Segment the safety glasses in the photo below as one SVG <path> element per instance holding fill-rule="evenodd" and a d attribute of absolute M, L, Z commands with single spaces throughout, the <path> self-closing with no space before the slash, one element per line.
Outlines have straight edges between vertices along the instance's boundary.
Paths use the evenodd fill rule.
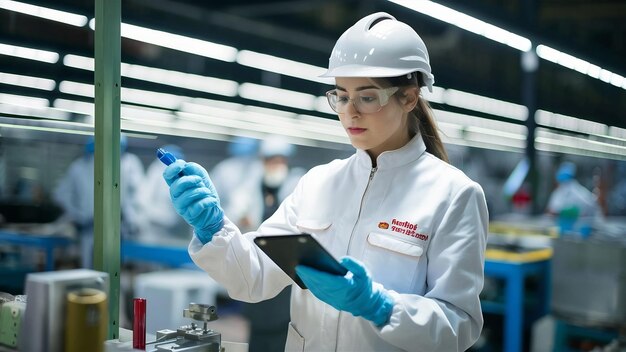
<path fill-rule="evenodd" d="M 372 88 L 358 91 L 356 97 L 351 98 L 347 92 L 341 90 L 335 89 L 326 92 L 326 94 L 330 107 L 339 114 L 345 114 L 351 102 L 358 113 L 375 113 L 379 111 L 389 102 L 389 98 L 399 90 L 399 87 L 390 87 L 388 88 Z"/>

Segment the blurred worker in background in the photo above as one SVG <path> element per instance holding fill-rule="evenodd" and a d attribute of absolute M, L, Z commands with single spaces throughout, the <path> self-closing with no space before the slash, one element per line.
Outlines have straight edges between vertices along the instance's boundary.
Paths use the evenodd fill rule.
<path fill-rule="evenodd" d="M 336 87 L 327 93 L 328 103 L 338 116 L 356 152 L 350 157 L 313 168 L 303 176 L 293 192 L 281 203 L 277 211 L 255 231 L 243 234 L 221 208 L 219 196 L 206 171 L 198 164 L 179 160 L 167 167 L 164 173 L 175 209 L 194 229 L 194 237 L 189 246 L 189 253 L 195 263 L 226 288 L 232 298 L 255 303 L 274 297 L 286 287 L 291 286 L 291 317 L 285 351 L 465 351 L 479 338 L 483 322 L 479 295 L 483 285 L 483 271 L 488 221 L 487 205 L 481 187 L 447 162 L 448 158 L 434 121 L 433 111 L 420 93 L 423 86 L 431 90 L 434 81 L 425 44 L 413 29 L 387 13 L 376 13 L 365 17 L 344 32 L 335 45 L 324 77 L 335 77 Z M 260 235 L 285 235 L 300 232 L 311 232 L 340 262 L 350 272 L 344 276 L 331 274 L 298 264 L 295 272 L 309 289 L 301 289 L 252 242 Z"/>
<path fill-rule="evenodd" d="M 256 161 L 251 163 L 259 163 L 260 167 L 249 167 L 245 174 L 245 178 L 234 188 L 230 188 L 230 203 L 223 206 L 227 215 L 241 230 L 245 232 L 257 229 L 259 225 L 276 211 L 280 203 L 292 192 L 300 178 L 306 172 L 301 168 L 290 168 L 289 161 L 293 154 L 295 148 L 281 136 L 271 136 L 267 139 L 262 141 Z"/>
<path fill-rule="evenodd" d="M 211 178 L 214 184 L 220 191 L 220 200 L 223 207 L 225 208 L 229 206 L 231 195 L 234 191 L 252 175 L 259 175 L 262 171 L 262 164 L 258 157 L 258 140 L 247 137 L 234 137 L 228 146 L 227 151 L 230 157 L 218 163 L 217 163 L 211 171 Z"/>
<path fill-rule="evenodd" d="M 295 147 L 279 136 L 271 136 L 260 143 L 259 157 L 262 167 L 249 170 L 244 181 L 238 187 L 231 191 L 230 202 L 228 206 L 224 206 L 225 214 L 244 232 L 256 229 L 277 210 L 281 202 L 292 192 L 300 178 L 304 173 L 303 169 L 289 167 L 289 160 L 293 155 Z M 274 298 L 256 303 L 244 304 L 243 312 L 250 324 L 249 352 L 283 352 L 287 336 L 287 328 L 290 320 L 289 307 L 290 294 L 291 290 L 288 286 Z"/>
<path fill-rule="evenodd" d="M 64 218 L 71 222 L 76 226 L 81 249 L 81 268 L 93 268 L 93 251 L 94 235 L 93 231 L 94 203 L 94 159 L 95 143 L 93 137 L 89 137 L 85 147 L 85 154 L 72 162 L 64 176 L 60 180 L 53 193 L 53 198 L 64 210 Z M 144 178 L 144 169 L 140 159 L 134 154 L 127 152 L 127 137 L 122 135 L 120 141 L 121 152 L 120 157 L 120 199 L 121 217 L 120 230 L 122 238 L 133 236 L 138 232 L 139 207 L 137 195 L 140 184 Z"/>
<path fill-rule="evenodd" d="M 576 165 L 571 162 L 564 162 L 560 164 L 555 176 L 558 186 L 551 195 L 548 202 L 547 209 L 548 213 L 557 217 L 561 235 L 574 231 L 585 237 L 589 236 L 591 231 L 593 222 L 595 217 L 600 215 L 600 209 L 595 195 L 583 186 L 575 179 L 576 173 Z"/>
<path fill-rule="evenodd" d="M 615 182 L 609 193 L 607 201 L 608 214 L 614 216 L 626 216 L 626 162 L 622 161 L 618 162 L 614 173 L 613 173 Z"/>
<path fill-rule="evenodd" d="M 138 194 L 138 199 L 141 211 L 141 228 L 138 240 L 145 242 L 175 242 L 190 241 L 192 234 L 192 229 L 176 212 L 171 202 L 169 192 L 169 188 L 163 179 L 162 174 L 165 166 L 160 160 L 156 159 L 147 168 L 145 180 L 141 183 Z M 181 148 L 176 145 L 171 144 L 161 147 L 179 159 L 184 159 L 184 154 Z"/>

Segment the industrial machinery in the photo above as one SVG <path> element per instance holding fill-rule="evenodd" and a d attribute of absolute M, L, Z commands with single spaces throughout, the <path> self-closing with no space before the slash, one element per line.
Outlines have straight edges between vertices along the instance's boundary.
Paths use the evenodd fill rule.
<path fill-rule="evenodd" d="M 584 240 L 564 238 L 559 238 L 554 241 L 554 251 L 552 269 L 552 310 L 554 314 L 572 321 L 580 321 L 592 325 L 612 327 L 626 327 L 626 243 L 615 241 Z"/>
<path fill-rule="evenodd" d="M 215 306 L 194 303 L 190 303 L 188 309 L 184 309 L 183 317 L 204 323 L 201 329 L 194 321 L 189 325 L 182 326 L 175 330 L 170 330 L 166 329 L 157 331 L 156 336 L 156 341 L 147 344 L 154 344 L 155 350 L 146 349 L 152 351 L 208 352 L 220 352 L 221 338 L 221 334 L 208 328 L 207 323 L 218 319 Z"/>
<path fill-rule="evenodd" d="M 183 317 L 194 320 L 188 325 L 179 326 L 176 330 L 164 329 L 156 331 L 156 339 L 145 342 L 145 351 L 152 352 L 168 351 L 183 352 L 228 352 L 232 350 L 222 347 L 221 334 L 208 328 L 208 323 L 218 319 L 215 306 L 195 303 L 190 303 L 188 309 L 183 309 Z M 106 341 L 107 352 L 118 352 L 137 351 L 132 348 L 134 341 L 119 341 L 123 338 L 121 336 L 119 340 Z M 201 327 L 197 322 L 202 323 Z"/>
<path fill-rule="evenodd" d="M 596 340 L 602 347 L 612 339 L 615 349 L 605 349 L 609 351 L 626 351 L 626 237 L 621 235 L 612 239 L 599 236 L 583 240 L 579 238 L 559 238 L 554 241 L 554 251 L 552 267 L 552 296 L 551 303 L 552 313 L 560 322 L 561 329 L 557 329 L 556 342 L 560 346 L 570 345 L 574 341 L 583 341 Z M 571 329 L 567 326 L 577 327 Z"/>

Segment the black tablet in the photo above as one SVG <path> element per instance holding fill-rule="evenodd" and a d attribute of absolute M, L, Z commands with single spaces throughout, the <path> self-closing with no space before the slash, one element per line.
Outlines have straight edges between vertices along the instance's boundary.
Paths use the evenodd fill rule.
<path fill-rule="evenodd" d="M 296 274 L 295 269 L 296 265 L 302 264 L 323 271 L 338 275 L 346 275 L 347 269 L 340 264 L 312 235 L 305 233 L 298 234 L 259 236 L 254 239 L 255 244 L 269 257 L 299 286 L 303 289 L 307 289 L 305 285 Z"/>

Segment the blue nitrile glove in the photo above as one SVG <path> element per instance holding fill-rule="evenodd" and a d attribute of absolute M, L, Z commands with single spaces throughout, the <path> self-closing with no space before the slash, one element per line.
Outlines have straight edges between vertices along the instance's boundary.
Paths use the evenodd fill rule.
<path fill-rule="evenodd" d="M 387 323 L 392 311 L 394 302 L 391 296 L 383 289 L 374 287 L 370 275 L 362 263 L 350 257 L 346 256 L 341 259 L 340 263 L 351 272 L 343 276 L 335 275 L 302 265 L 296 266 L 296 272 L 304 283 L 317 298 L 339 310 L 348 312 L 356 316 L 360 316 L 371 321 L 377 326 L 381 326 Z"/>
<path fill-rule="evenodd" d="M 201 242 L 205 244 L 211 241 L 214 234 L 223 227 L 224 217 L 217 192 L 214 187 L 206 170 L 196 163 L 190 162 L 188 163 L 181 159 L 179 159 L 164 169 L 163 176 L 166 182 L 170 187 L 170 195 L 176 212 L 188 223 L 194 228 L 196 235 Z"/>

